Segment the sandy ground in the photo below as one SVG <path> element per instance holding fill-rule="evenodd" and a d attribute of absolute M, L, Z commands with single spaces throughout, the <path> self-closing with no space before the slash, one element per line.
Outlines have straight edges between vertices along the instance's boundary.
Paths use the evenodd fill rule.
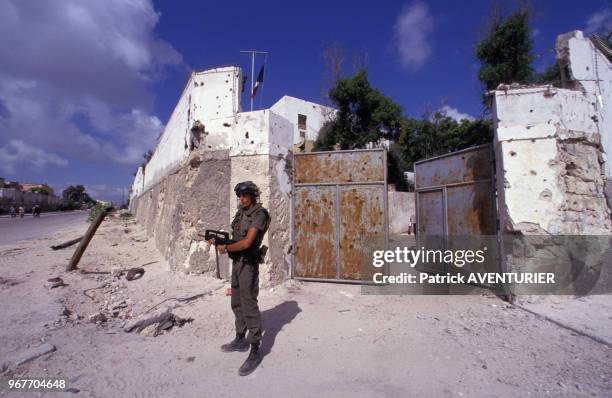
<path fill-rule="evenodd" d="M 289 283 L 259 293 L 264 323 L 263 362 L 253 374 L 243 378 L 236 374 L 247 353 L 220 353 L 219 346 L 233 337 L 233 319 L 225 289 L 227 285 L 210 277 L 172 273 L 152 242 L 134 222 L 111 217 L 103 223 L 79 265 L 80 270 L 114 273 L 102 274 L 63 271 L 75 247 L 53 252 L 49 246 L 81 235 L 87 226 L 80 222 L 48 237 L 0 247 L 0 366 L 5 367 L 3 377 L 50 376 L 67 378 L 71 393 L 0 393 L 4 396 L 159 397 L 321 397 L 526 397 L 608 397 L 612 395 L 612 348 L 506 303 L 489 294 L 466 296 L 361 296 L 359 286 L 317 283 Z M 152 338 L 149 328 L 139 335 L 122 330 L 163 300 L 168 300 L 147 314 L 170 308 L 175 315 L 194 321 Z M 14 361 L 25 351 L 43 342 L 52 343 L 58 350 L 16 367 Z M 144 277 L 129 282 L 116 271 L 144 265 Z M 60 276 L 68 286 L 50 289 L 45 281 Z M 208 293 L 192 302 L 180 303 L 170 298 L 186 297 L 201 293 Z M 108 316 L 107 322 L 95 324 L 88 319 L 101 311 Z"/>

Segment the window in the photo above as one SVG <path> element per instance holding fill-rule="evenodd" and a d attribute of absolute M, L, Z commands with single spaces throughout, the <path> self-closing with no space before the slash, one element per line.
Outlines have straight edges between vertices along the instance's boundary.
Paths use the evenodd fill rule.
<path fill-rule="evenodd" d="M 298 114 L 298 129 L 301 130 L 306 130 L 307 119 L 306 115 Z"/>

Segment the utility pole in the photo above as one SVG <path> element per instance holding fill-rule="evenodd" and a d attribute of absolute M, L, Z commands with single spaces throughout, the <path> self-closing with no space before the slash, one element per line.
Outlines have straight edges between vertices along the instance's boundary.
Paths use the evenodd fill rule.
<path fill-rule="evenodd" d="M 251 81 L 250 102 L 250 111 L 253 111 L 253 99 L 254 77 L 254 69 L 255 55 L 258 54 L 267 54 L 269 53 L 264 51 L 246 50 L 242 50 L 239 52 L 244 53 L 251 54 Z"/>

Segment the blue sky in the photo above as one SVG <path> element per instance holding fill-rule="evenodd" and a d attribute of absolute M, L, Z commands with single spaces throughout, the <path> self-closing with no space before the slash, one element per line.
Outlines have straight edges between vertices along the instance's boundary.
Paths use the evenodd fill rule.
<path fill-rule="evenodd" d="M 264 89 L 255 104 L 265 109 L 285 94 L 323 103 L 324 69 L 320 56 L 324 48 L 335 42 L 345 48 L 345 73 L 352 73 L 351 53 L 367 54 L 367 68 L 372 84 L 401 105 L 407 115 L 418 116 L 425 110 L 447 106 L 448 115 L 477 117 L 481 113 L 480 93 L 474 47 L 493 8 L 489 1 L 402 1 L 352 2 L 312 1 L 305 3 L 281 1 L 270 2 L 156 1 L 26 1 L 8 0 L 0 3 L 0 177 L 23 181 L 44 181 L 59 189 L 71 184 L 84 184 L 98 198 L 121 200 L 122 188 L 128 187 L 144 152 L 152 146 L 172 111 L 190 70 L 233 64 L 241 65 L 248 73 L 251 60 L 238 51 L 252 49 L 269 51 Z M 554 60 L 553 47 L 557 34 L 576 29 L 591 31 L 612 25 L 612 8 L 607 1 L 532 1 L 535 68 L 541 69 Z M 515 2 L 504 5 L 510 11 Z"/>

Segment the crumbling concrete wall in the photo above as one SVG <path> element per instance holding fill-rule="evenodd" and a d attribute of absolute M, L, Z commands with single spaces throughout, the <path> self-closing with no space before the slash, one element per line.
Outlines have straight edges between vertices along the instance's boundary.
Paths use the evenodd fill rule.
<path fill-rule="evenodd" d="M 231 174 L 229 150 L 220 151 L 204 151 L 192 153 L 183 166 L 147 191 L 132 201 L 131 205 L 138 221 L 142 223 L 150 236 L 154 237 L 157 246 L 167 259 L 172 269 L 188 273 L 199 273 L 212 271 L 216 268 L 214 250 L 197 233 L 203 233 L 205 229 L 229 230 L 230 208 L 229 209 L 230 197 L 227 188 L 230 183 Z M 227 256 L 220 256 L 221 270 L 227 275 L 228 263 Z"/>
<path fill-rule="evenodd" d="M 556 48 L 558 61 L 562 66 L 562 74 L 564 85 L 592 95 L 597 112 L 597 121 L 601 135 L 601 143 L 606 157 L 605 168 L 606 176 L 610 178 L 612 169 L 609 164 L 612 151 L 612 65 L 610 61 L 594 44 L 590 39 L 585 37 L 581 31 L 573 31 L 562 35 L 557 38 Z"/>
<path fill-rule="evenodd" d="M 390 191 L 388 194 L 388 207 L 389 229 L 389 234 L 399 234 L 408 232 L 411 225 L 411 220 L 416 220 L 415 215 L 415 194 L 412 192 L 406 192 Z"/>
<path fill-rule="evenodd" d="M 144 191 L 148 190 L 169 175 L 175 172 L 183 163 L 195 146 L 213 150 L 219 150 L 230 149 L 229 135 L 235 115 L 241 111 L 240 98 L 242 79 L 241 69 L 237 67 L 225 67 L 192 73 L 168 122 L 162 134 L 159 139 L 154 152 L 144 171 Z M 199 125 L 201 129 L 193 129 Z"/>
<path fill-rule="evenodd" d="M 604 174 L 600 131 L 597 122 L 598 110 L 594 104 L 595 99 L 590 93 L 547 86 L 494 91 L 495 146 L 499 220 L 503 232 L 518 231 L 528 234 L 606 234 L 612 232 L 611 213 L 604 194 Z"/>
<path fill-rule="evenodd" d="M 288 120 L 268 110 L 236 114 L 236 122 L 230 125 L 227 141 L 231 143 L 231 150 L 210 150 L 205 146 L 193 151 L 183 165 L 132 201 L 131 207 L 150 235 L 155 237 L 157 246 L 165 255 L 173 269 L 185 272 L 206 272 L 214 270 L 214 250 L 198 237 L 197 233 L 209 228 L 230 231 L 230 224 L 239 203 L 233 191 L 234 185 L 249 179 L 258 185 L 261 192 L 260 201 L 270 212 L 271 222 L 263 243 L 269 248 L 264 263 L 260 268 L 260 280 L 263 286 L 279 283 L 288 276 L 290 261 L 290 179 L 291 171 L 289 147 L 291 143 L 293 126 Z M 228 276 L 229 264 L 227 256 L 220 256 L 222 275 Z"/>
<path fill-rule="evenodd" d="M 290 257 L 289 252 L 291 243 L 290 216 L 291 165 L 289 148 L 292 144 L 292 135 L 293 125 L 283 117 L 269 110 L 246 112 L 238 115 L 238 122 L 232 133 L 231 166 L 231 179 L 230 190 L 241 181 L 250 180 L 257 184 L 261 192 L 260 200 L 263 206 L 270 211 L 271 222 L 263 243 L 269 248 L 264 263 L 260 267 L 260 280 L 263 286 L 279 283 L 289 275 Z M 235 201 L 237 207 L 238 203 L 232 190 L 231 194 Z"/>

